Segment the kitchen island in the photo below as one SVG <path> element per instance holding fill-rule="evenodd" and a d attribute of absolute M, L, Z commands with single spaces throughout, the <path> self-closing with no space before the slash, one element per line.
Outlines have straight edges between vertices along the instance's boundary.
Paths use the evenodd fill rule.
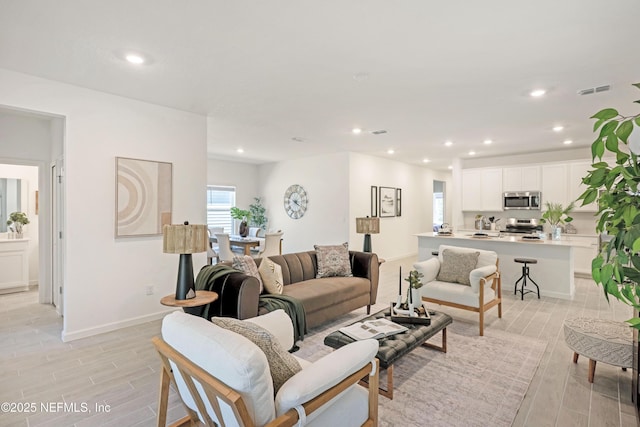
<path fill-rule="evenodd" d="M 432 257 L 432 251 L 437 251 L 440 245 L 474 248 L 495 251 L 499 258 L 499 268 L 502 278 L 502 289 L 503 293 L 513 292 L 515 283 L 522 273 L 522 264 L 514 263 L 514 258 L 524 257 L 537 259 L 538 263 L 530 266 L 530 274 L 533 280 L 539 285 L 541 295 L 551 297 L 566 299 L 572 299 L 575 293 L 574 276 L 574 248 L 589 247 L 588 243 L 563 235 L 562 240 L 524 240 L 522 236 L 502 236 L 498 237 L 498 233 L 493 233 L 484 238 L 473 237 L 472 233 L 466 232 L 455 233 L 450 236 L 444 236 L 431 232 L 418 234 L 418 260 L 422 261 Z"/>

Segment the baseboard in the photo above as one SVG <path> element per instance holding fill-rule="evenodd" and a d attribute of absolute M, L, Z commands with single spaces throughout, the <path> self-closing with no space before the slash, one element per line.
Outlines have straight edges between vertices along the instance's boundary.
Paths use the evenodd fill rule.
<path fill-rule="evenodd" d="M 177 309 L 170 309 L 146 315 L 128 319 L 121 321 L 106 324 L 90 328 L 70 332 L 62 331 L 61 338 L 63 342 L 67 342 L 92 336 L 128 327 L 137 325 L 164 318 L 168 314 Z"/>

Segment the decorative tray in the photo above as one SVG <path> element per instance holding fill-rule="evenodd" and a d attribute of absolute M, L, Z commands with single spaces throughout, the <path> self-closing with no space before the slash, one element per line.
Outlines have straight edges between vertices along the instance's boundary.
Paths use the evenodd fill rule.
<path fill-rule="evenodd" d="M 438 237 L 439 236 L 443 236 L 446 237 L 453 236 L 453 233 L 449 232 L 437 232 Z"/>
<path fill-rule="evenodd" d="M 418 310 L 419 316 L 417 317 L 407 316 L 409 315 L 396 314 L 393 310 L 395 303 L 391 302 L 390 305 L 390 317 L 393 322 L 414 324 L 427 325 L 431 325 L 431 318 L 428 311 L 424 306 L 415 309 L 413 310 Z"/>
<path fill-rule="evenodd" d="M 521 240 L 526 241 L 542 241 L 542 239 L 540 237 L 536 236 L 522 236 Z"/>
<path fill-rule="evenodd" d="M 484 233 L 475 233 L 471 236 L 474 238 L 489 238 L 490 236 L 488 234 Z"/>

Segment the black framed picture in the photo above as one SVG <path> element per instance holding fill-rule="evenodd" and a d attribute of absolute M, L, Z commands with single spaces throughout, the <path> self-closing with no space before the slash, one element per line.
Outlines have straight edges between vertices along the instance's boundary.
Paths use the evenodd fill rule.
<path fill-rule="evenodd" d="M 397 187 L 396 192 L 396 216 L 400 217 L 401 216 L 402 206 L 402 189 Z"/>
<path fill-rule="evenodd" d="M 396 188 L 388 187 L 384 187 L 380 186 L 379 189 L 379 217 L 394 217 L 396 214 Z"/>
<path fill-rule="evenodd" d="M 376 186 L 371 186 L 370 192 L 371 196 L 370 207 L 370 216 L 373 217 L 377 217 L 378 215 L 378 187 Z"/>

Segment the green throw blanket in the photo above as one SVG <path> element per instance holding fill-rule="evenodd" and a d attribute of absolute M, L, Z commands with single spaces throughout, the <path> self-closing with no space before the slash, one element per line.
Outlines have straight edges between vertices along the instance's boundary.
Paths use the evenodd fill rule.
<path fill-rule="evenodd" d="M 303 340 L 304 336 L 307 332 L 306 321 L 306 315 L 302 303 L 298 300 L 292 297 L 284 295 L 268 294 L 264 294 L 259 297 L 259 307 L 265 309 L 270 312 L 279 309 L 283 309 L 288 314 L 292 321 L 294 332 L 294 344 L 299 340 Z"/>
<path fill-rule="evenodd" d="M 204 290 L 211 291 L 215 280 L 224 276 L 223 286 L 228 277 L 229 274 L 240 271 L 228 266 L 220 264 L 215 265 L 207 265 L 202 268 L 196 277 L 195 286 L 195 290 Z M 210 312 L 210 304 L 207 304 L 202 313 L 202 317 L 210 321 L 209 310 Z"/>

